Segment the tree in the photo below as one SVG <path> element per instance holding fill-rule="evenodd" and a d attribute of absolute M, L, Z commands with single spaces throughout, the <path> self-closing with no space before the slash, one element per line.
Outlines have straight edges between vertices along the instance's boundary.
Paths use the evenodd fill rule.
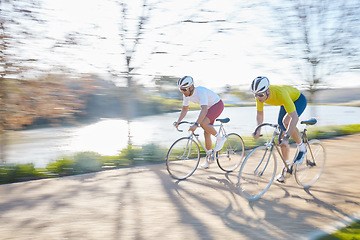
<path fill-rule="evenodd" d="M 180 78 L 168 76 L 158 76 L 153 79 L 153 80 L 155 83 L 156 88 L 157 92 L 162 94 L 164 97 L 168 98 L 172 98 L 176 96 L 178 99 L 182 99 L 182 95 L 179 91 L 177 87 L 177 80 Z"/>
<path fill-rule="evenodd" d="M 277 47 L 274 51 L 290 61 L 311 95 L 309 101 L 312 102 L 315 94 L 321 86 L 329 86 L 331 81 L 337 74 L 360 69 L 359 61 L 360 53 L 359 45 L 360 33 L 360 6 L 358 1 L 349 0 L 339 1 L 326 0 L 322 1 L 312 0 L 281 0 L 277 1 L 273 1 L 268 5 L 272 16 L 275 21 L 271 28 L 271 36 L 274 37 L 274 42 Z"/>
<path fill-rule="evenodd" d="M 72 78 L 64 75 L 54 75 L 42 73 L 43 77 L 30 77 L 29 71 L 33 74 L 40 70 L 36 68 L 37 59 L 32 57 L 27 57 L 23 50 L 30 44 L 29 40 L 36 39 L 36 32 L 28 27 L 35 26 L 43 23 L 37 11 L 40 5 L 35 1 L 9 1 L 0 0 L 0 160 L 5 163 L 6 130 L 19 129 L 26 125 L 31 125 L 37 118 L 62 119 L 66 119 L 73 120 L 73 115 L 82 107 L 85 100 L 78 97 L 93 89 L 89 79 L 81 76 L 75 84 Z"/>

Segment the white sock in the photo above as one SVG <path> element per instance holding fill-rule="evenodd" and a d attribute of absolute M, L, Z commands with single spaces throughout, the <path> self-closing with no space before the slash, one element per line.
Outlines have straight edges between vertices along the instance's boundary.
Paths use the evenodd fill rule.
<path fill-rule="evenodd" d="M 285 163 L 286 161 L 287 166 L 290 166 L 291 162 L 290 160 L 286 160 Z"/>
<path fill-rule="evenodd" d="M 298 150 L 304 152 L 306 151 L 305 143 L 304 145 L 302 141 L 301 143 L 297 145 Z"/>

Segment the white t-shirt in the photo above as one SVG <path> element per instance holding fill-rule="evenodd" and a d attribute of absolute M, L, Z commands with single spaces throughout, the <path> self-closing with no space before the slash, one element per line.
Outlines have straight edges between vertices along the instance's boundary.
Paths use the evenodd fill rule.
<path fill-rule="evenodd" d="M 194 91 L 192 95 L 188 97 L 185 97 L 183 94 L 183 106 L 189 106 L 190 102 L 190 101 L 197 104 L 202 105 L 207 105 L 208 107 L 208 109 L 220 101 L 221 99 L 216 93 L 204 87 L 199 86 L 194 88 Z"/>

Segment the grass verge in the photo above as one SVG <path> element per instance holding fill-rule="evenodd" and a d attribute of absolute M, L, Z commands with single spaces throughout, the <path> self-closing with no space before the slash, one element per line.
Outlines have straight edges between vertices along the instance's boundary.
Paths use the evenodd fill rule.
<path fill-rule="evenodd" d="M 347 227 L 337 230 L 336 232 L 332 234 L 319 237 L 317 240 L 360 240 L 360 221 L 358 221 L 351 224 Z"/>
<path fill-rule="evenodd" d="M 147 164 L 163 163 L 166 157 L 167 149 L 155 144 L 149 144 L 142 146 L 136 146 L 130 145 L 121 151 L 119 155 L 113 156 L 104 156 L 94 152 L 81 152 L 71 156 L 64 156 L 48 164 L 46 168 L 39 169 L 35 168 L 33 164 L 6 164 L 0 165 L 0 184 L 4 184 L 38 179 L 59 177 L 94 172 L 100 171 L 108 169 L 120 168 L 137 166 Z M 318 127 L 313 127 L 309 128 L 308 135 L 310 139 L 316 138 L 321 139 L 329 138 L 351 134 L 360 133 L 360 124 L 355 125 L 336 126 Z M 256 141 L 251 137 L 245 136 L 243 139 L 247 149 L 253 148 L 264 143 L 264 139 L 256 140 Z M 205 156 L 205 152 L 201 152 L 202 156 Z"/>

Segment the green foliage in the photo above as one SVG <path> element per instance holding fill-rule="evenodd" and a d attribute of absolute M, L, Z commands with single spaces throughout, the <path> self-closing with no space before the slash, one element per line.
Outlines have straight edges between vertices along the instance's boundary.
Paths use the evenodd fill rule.
<path fill-rule="evenodd" d="M 103 157 L 99 154 L 94 152 L 81 152 L 69 157 L 70 156 L 65 156 L 58 160 L 47 165 L 47 169 L 50 175 L 54 175 L 63 176 L 78 174 L 99 171 L 102 169 L 102 163 L 101 158 Z"/>
<path fill-rule="evenodd" d="M 355 124 L 353 125 L 336 126 L 316 127 L 309 127 L 308 130 L 308 136 L 311 140 L 313 138 L 322 139 L 334 137 L 358 133 L 360 132 L 360 124 Z"/>
<path fill-rule="evenodd" d="M 81 152 L 71 156 L 64 156 L 57 160 L 48 164 L 47 169 L 35 169 L 33 164 L 21 164 L 17 165 L 11 164 L 0 165 L 0 184 L 11 183 L 15 182 L 33 180 L 41 178 L 46 178 L 66 176 L 72 175 L 99 171 L 111 168 L 116 168 L 129 167 L 138 165 L 164 162 L 167 154 L 167 150 L 158 145 L 151 143 L 141 147 L 130 145 L 124 149 L 116 156 L 103 156 L 95 152 Z M 309 127 L 308 135 L 310 139 L 317 138 L 328 138 L 350 134 L 359 133 L 360 131 L 360 124 L 355 125 L 339 126 L 317 127 Z M 250 136 L 242 136 L 246 149 L 250 149 L 265 143 L 267 139 L 265 137 L 257 140 Z M 203 158 L 206 154 L 205 151 L 202 148 L 200 153 Z"/>
<path fill-rule="evenodd" d="M 128 145 L 128 147 L 122 150 L 119 157 L 121 158 L 119 159 L 126 159 L 130 161 L 134 161 L 138 159 L 141 154 L 141 149 L 139 148 L 137 148 L 132 145 Z"/>
<path fill-rule="evenodd" d="M 330 235 L 323 236 L 317 239 L 320 240 L 360 240 L 360 221 L 356 222 L 355 222 L 349 226 L 339 230 L 334 233 Z"/>
<path fill-rule="evenodd" d="M 174 99 L 163 98 L 158 96 L 151 96 L 150 98 L 152 107 L 153 106 L 157 106 L 156 107 L 157 112 L 164 113 L 178 111 L 180 111 L 182 108 L 183 101 L 182 100 Z M 200 106 L 191 102 L 189 106 L 189 110 L 199 110 L 200 108 Z"/>
<path fill-rule="evenodd" d="M 42 178 L 46 175 L 39 170 L 35 169 L 33 164 L 31 163 L 29 164 L 21 164 L 15 165 L 11 164 L 0 165 L 0 184 L 18 182 L 32 180 Z"/>
<path fill-rule="evenodd" d="M 118 168 L 128 167 L 132 165 L 132 161 L 129 159 L 123 158 L 125 157 L 120 158 L 120 156 L 102 156 L 101 160 L 102 162 L 102 167 L 103 169 Z"/>
<path fill-rule="evenodd" d="M 157 145 L 152 143 L 153 144 L 148 144 L 141 147 L 136 147 L 132 145 L 130 145 L 126 148 L 122 150 L 120 156 L 120 160 L 128 160 L 136 164 L 136 162 L 147 162 L 160 162 L 165 160 L 166 155 L 167 151 L 166 149 L 162 149 L 161 147 Z"/>
<path fill-rule="evenodd" d="M 168 149 L 164 149 L 159 146 L 155 144 L 148 144 L 142 147 L 142 158 L 146 160 L 146 161 L 155 162 L 162 162 L 166 158 L 167 150 Z"/>
<path fill-rule="evenodd" d="M 62 158 L 54 162 L 49 163 L 46 169 L 47 169 L 50 175 L 58 176 L 62 176 L 71 175 L 73 168 L 72 166 L 74 165 L 74 159 L 72 159 L 69 157 L 62 157 Z"/>

